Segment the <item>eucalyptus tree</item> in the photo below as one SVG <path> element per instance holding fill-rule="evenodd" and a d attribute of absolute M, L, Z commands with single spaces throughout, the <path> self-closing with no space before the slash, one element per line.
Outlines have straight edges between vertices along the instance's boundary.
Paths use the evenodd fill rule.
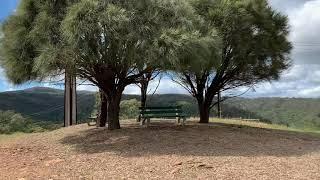
<path fill-rule="evenodd" d="M 287 38 L 289 32 L 288 21 L 287 17 L 272 9 L 268 4 L 267 0 L 190 0 L 195 10 L 200 16 L 193 31 L 175 30 L 168 31 L 162 38 L 163 42 L 172 49 L 176 49 L 171 53 L 171 62 L 176 72 L 175 81 L 187 90 L 197 100 L 200 116 L 200 123 L 208 123 L 210 110 L 217 103 L 213 103 L 214 98 L 219 92 L 244 86 L 252 86 L 260 82 L 273 80 L 277 80 L 282 72 L 290 66 L 290 60 L 289 56 L 291 48 L 291 44 Z"/>

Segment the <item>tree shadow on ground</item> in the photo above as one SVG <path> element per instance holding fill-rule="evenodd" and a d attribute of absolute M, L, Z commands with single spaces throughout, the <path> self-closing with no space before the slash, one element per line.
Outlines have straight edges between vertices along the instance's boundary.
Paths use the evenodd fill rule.
<path fill-rule="evenodd" d="M 246 157 L 267 156 L 287 157 L 296 156 L 300 156 L 314 152 L 320 152 L 320 138 L 310 136 L 306 134 L 290 132 L 279 130 L 275 130 L 256 128 L 245 126 L 233 125 L 216 123 L 212 123 L 208 125 L 200 125 L 191 123 L 184 127 L 174 125 L 171 123 L 158 123 L 152 123 L 151 127 L 145 128 L 132 124 L 124 125 L 122 129 L 114 131 L 109 131 L 105 129 L 93 128 L 80 131 L 78 134 L 65 137 L 61 139 L 61 143 L 67 145 L 71 145 L 73 149 L 76 153 L 114 153 L 121 156 L 128 157 L 134 157 L 158 155 L 204 156 L 242 156 Z"/>

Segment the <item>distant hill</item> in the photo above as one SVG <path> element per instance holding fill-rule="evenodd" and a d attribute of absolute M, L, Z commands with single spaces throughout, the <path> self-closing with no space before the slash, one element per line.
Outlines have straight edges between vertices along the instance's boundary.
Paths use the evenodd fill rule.
<path fill-rule="evenodd" d="M 265 122 L 287 125 L 287 126 L 299 128 L 320 129 L 320 99 L 286 98 L 258 98 L 254 99 L 240 98 L 236 98 L 225 101 L 222 105 L 223 116 L 233 118 L 235 117 L 259 119 Z M 26 116 L 36 120 L 47 121 L 62 122 L 63 118 L 63 105 L 64 91 L 50 88 L 40 88 L 39 87 L 18 91 L 4 92 L 0 93 L 0 110 L 12 110 Z M 184 111 L 193 116 L 198 116 L 197 103 L 191 96 L 178 94 L 166 94 L 162 95 L 156 95 L 149 97 L 149 101 L 147 104 L 150 106 L 156 106 L 183 105 Z M 78 114 L 79 120 L 84 120 L 88 117 L 94 109 L 95 99 L 95 93 L 86 91 L 78 91 Z M 140 95 L 124 95 L 122 99 L 123 100 L 135 99 L 140 100 Z M 215 117 L 215 107 L 210 114 Z"/>
<path fill-rule="evenodd" d="M 302 98 L 262 98 L 250 99 L 239 98 L 235 99 L 231 99 L 225 103 L 233 107 L 236 107 L 248 113 L 247 116 L 255 117 L 269 121 L 275 124 L 281 124 L 296 128 L 320 129 L 320 99 Z"/>
<path fill-rule="evenodd" d="M 24 90 L 5 92 L 0 93 L 0 110 L 12 110 L 30 118 L 37 120 L 62 122 L 64 116 L 63 112 L 64 98 L 64 91 L 56 89 L 48 88 L 37 87 L 33 88 Z M 79 119 L 85 119 L 92 112 L 94 105 L 95 101 L 94 97 L 94 93 L 85 91 L 79 91 L 77 97 L 78 95 L 78 115 Z"/>

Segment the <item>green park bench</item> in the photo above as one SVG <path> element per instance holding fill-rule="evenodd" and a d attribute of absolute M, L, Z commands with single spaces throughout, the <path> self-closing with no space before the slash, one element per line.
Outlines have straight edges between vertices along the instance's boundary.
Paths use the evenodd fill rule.
<path fill-rule="evenodd" d="M 137 121 L 141 121 L 141 125 L 145 125 L 145 122 L 147 122 L 147 127 L 150 123 L 150 119 L 153 118 L 178 118 L 178 124 L 184 125 L 187 117 L 185 113 L 184 114 L 180 106 L 172 106 L 170 107 L 146 107 L 142 108 L 142 107 L 139 108 L 140 112 L 140 114 L 138 118 L 139 120 Z"/>

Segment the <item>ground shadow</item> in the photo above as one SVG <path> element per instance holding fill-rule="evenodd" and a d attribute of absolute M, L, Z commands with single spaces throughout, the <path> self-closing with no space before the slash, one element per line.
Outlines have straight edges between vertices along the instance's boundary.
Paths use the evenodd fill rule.
<path fill-rule="evenodd" d="M 121 130 L 110 131 L 103 129 L 95 128 L 84 130 L 75 135 L 64 137 L 60 142 L 64 144 L 69 145 L 78 153 L 86 153 L 90 154 L 95 153 L 111 152 L 121 156 L 130 157 L 135 157 L 153 155 L 170 155 L 174 154 L 184 156 L 243 156 L 247 157 L 258 156 L 276 156 L 281 157 L 300 156 L 314 152 L 320 152 L 320 138 L 301 133 L 296 133 L 278 130 L 263 129 L 244 126 L 213 123 L 209 125 L 204 125 L 190 124 L 184 127 L 176 126 L 171 123 L 153 123 L 153 126 L 146 128 L 141 127 L 138 125 L 125 125 Z"/>

